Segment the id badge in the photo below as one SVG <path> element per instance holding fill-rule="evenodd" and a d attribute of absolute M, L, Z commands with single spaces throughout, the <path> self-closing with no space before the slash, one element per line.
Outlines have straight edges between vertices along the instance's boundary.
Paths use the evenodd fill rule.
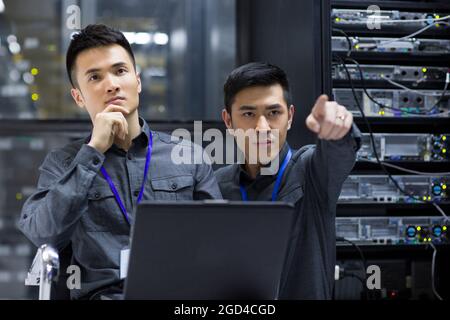
<path fill-rule="evenodd" d="M 126 249 L 122 249 L 120 253 L 120 279 L 122 279 L 126 278 L 128 270 L 129 259 L 130 249 L 128 248 L 124 248 Z"/>

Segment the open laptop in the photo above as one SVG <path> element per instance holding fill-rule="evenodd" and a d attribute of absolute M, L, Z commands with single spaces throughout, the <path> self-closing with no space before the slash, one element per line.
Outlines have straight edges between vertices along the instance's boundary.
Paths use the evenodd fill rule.
<path fill-rule="evenodd" d="M 186 202 L 142 202 L 137 209 L 135 223 L 133 228 L 127 278 L 125 282 L 125 299 L 148 299 L 163 300 L 167 299 L 208 300 L 237 299 L 277 299 L 280 281 L 295 212 L 293 205 L 277 202 L 190 201 Z"/>

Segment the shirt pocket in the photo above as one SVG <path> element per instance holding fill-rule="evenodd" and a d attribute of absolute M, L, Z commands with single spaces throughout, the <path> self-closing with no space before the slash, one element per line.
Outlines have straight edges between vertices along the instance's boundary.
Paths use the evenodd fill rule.
<path fill-rule="evenodd" d="M 116 232 L 121 229 L 127 230 L 127 222 L 121 210 L 111 189 L 107 186 L 94 186 L 88 191 L 88 214 L 84 216 L 84 221 L 87 231 Z"/>
<path fill-rule="evenodd" d="M 151 183 L 153 194 L 155 200 L 193 200 L 194 183 L 192 175 L 186 175 L 182 176 L 177 176 L 160 178 L 152 179 Z"/>
<path fill-rule="evenodd" d="M 281 201 L 290 203 L 295 204 L 303 198 L 304 194 L 303 186 L 299 183 L 294 183 L 296 184 L 291 185 L 284 191 L 280 194 L 279 199 Z"/>

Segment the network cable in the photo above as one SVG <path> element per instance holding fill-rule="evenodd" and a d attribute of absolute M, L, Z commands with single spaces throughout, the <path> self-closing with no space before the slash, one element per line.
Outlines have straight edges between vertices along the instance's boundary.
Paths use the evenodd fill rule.
<path fill-rule="evenodd" d="M 335 28 L 333 28 L 332 31 L 338 32 L 342 34 L 343 34 L 347 41 L 348 45 L 347 54 L 346 52 L 347 57 L 351 57 L 350 56 L 352 52 L 353 45 L 351 40 L 347 33 L 341 29 Z"/>
<path fill-rule="evenodd" d="M 450 83 L 450 73 L 447 71 L 446 78 L 444 87 L 440 96 L 433 106 L 420 112 L 413 112 L 392 107 L 383 104 L 376 100 L 368 93 L 363 74 L 362 69 L 359 63 L 354 59 L 350 58 L 346 58 L 344 62 L 349 61 L 356 65 L 360 76 L 362 88 L 365 94 L 370 100 L 381 108 L 385 109 L 389 109 L 400 112 L 410 114 L 421 116 L 419 115 L 425 115 L 428 117 L 434 115 L 441 115 L 444 113 L 427 114 L 430 112 L 434 111 L 439 104 L 443 101 L 446 92 L 448 88 L 448 84 Z M 342 60 L 339 56 L 338 58 Z"/>
<path fill-rule="evenodd" d="M 435 246 L 431 241 L 429 244 L 433 249 L 432 261 L 431 270 L 431 278 L 432 290 L 437 299 L 442 301 L 443 300 L 442 298 L 437 291 L 435 285 L 435 264 L 437 252 L 437 248 Z"/>
<path fill-rule="evenodd" d="M 384 46 L 391 43 L 395 42 L 409 39 L 414 37 L 418 35 L 435 26 L 436 26 L 435 24 L 431 24 L 414 32 L 413 33 L 406 36 L 382 42 L 378 45 L 376 45 L 373 47 L 368 47 L 368 49 L 374 49 L 379 47 L 380 46 Z"/>
<path fill-rule="evenodd" d="M 385 166 L 394 168 L 395 169 L 409 173 L 416 174 L 414 175 L 434 176 L 450 176 L 450 172 L 425 172 L 413 170 L 405 168 L 383 161 L 381 161 Z M 375 163 L 377 164 L 378 162 L 374 160 L 364 159 L 365 158 L 361 158 L 357 160 L 366 162 Z"/>
<path fill-rule="evenodd" d="M 402 23 L 409 23 L 426 22 L 432 25 L 436 24 L 436 22 L 444 21 L 450 19 L 450 15 L 445 16 L 441 18 L 431 18 L 421 19 L 399 20 L 387 20 L 375 19 L 378 18 L 383 18 L 380 16 L 372 15 L 374 16 L 368 16 L 369 19 L 368 19 L 364 21 L 350 21 L 342 20 L 338 23 L 343 24 L 358 24 L 377 23 L 383 24 Z"/>
<path fill-rule="evenodd" d="M 432 97 L 441 96 L 441 94 L 432 93 L 424 92 L 413 89 L 412 89 L 397 82 L 384 76 L 385 75 L 381 75 L 381 78 L 386 81 L 395 86 L 405 90 L 405 91 L 414 93 L 419 94 L 424 96 L 428 96 Z"/>
<path fill-rule="evenodd" d="M 372 46 L 367 46 L 367 50 L 368 48 L 370 50 L 379 48 L 381 45 L 381 47 L 394 42 L 406 40 L 410 39 L 420 34 L 433 27 L 438 27 L 438 25 L 436 24 L 430 24 L 408 35 L 402 37 L 389 40 L 382 42 L 379 43 Z M 340 33 L 345 36 L 349 45 L 351 49 L 353 47 L 352 42 L 350 38 L 346 32 L 341 29 L 337 28 L 333 28 L 332 30 Z M 442 22 L 439 24 L 443 24 L 449 26 L 450 24 L 446 22 Z M 350 56 L 349 51 L 351 54 L 351 50 L 347 51 L 347 56 Z M 419 20 L 414 20 L 417 21 Z"/>
<path fill-rule="evenodd" d="M 367 261 L 360 247 L 355 243 L 343 237 L 336 237 L 336 241 L 345 242 L 349 243 L 352 246 L 358 251 L 362 264 L 362 270 L 364 277 L 364 279 L 354 274 L 348 273 L 344 273 L 344 275 L 348 276 L 352 276 L 356 278 L 359 278 L 363 286 L 363 289 L 366 296 L 366 298 L 368 298 L 368 294 L 366 289 L 366 285 L 364 282 L 365 277 L 367 270 Z"/>

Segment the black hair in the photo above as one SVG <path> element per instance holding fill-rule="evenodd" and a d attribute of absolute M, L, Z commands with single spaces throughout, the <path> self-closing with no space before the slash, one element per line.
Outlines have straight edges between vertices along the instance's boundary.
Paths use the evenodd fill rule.
<path fill-rule="evenodd" d="M 278 83 L 283 88 L 284 98 L 288 106 L 291 104 L 291 98 L 289 84 L 286 74 L 281 68 L 267 63 L 259 62 L 253 62 L 241 66 L 233 70 L 228 77 L 224 85 L 224 102 L 227 112 L 231 114 L 231 106 L 234 102 L 235 96 L 242 90 L 249 87 L 260 86 L 270 86 Z"/>
<path fill-rule="evenodd" d="M 83 51 L 89 49 L 116 44 L 122 46 L 129 54 L 132 60 L 134 68 L 136 68 L 134 54 L 128 41 L 122 32 L 102 24 L 91 24 L 80 31 L 73 36 L 67 51 L 66 58 L 66 67 L 69 79 L 73 87 L 75 87 L 76 79 L 73 73 L 77 56 Z"/>

